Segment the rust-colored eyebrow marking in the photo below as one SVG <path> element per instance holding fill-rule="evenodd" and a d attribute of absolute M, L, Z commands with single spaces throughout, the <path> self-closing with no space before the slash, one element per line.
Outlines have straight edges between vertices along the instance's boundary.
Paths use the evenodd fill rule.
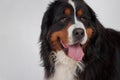
<path fill-rule="evenodd" d="M 84 11 L 81 9 L 80 8 L 77 12 L 77 16 L 79 17 L 83 15 Z"/>
<path fill-rule="evenodd" d="M 70 8 L 66 8 L 64 12 L 66 16 L 69 16 L 71 13 L 71 9 Z"/>

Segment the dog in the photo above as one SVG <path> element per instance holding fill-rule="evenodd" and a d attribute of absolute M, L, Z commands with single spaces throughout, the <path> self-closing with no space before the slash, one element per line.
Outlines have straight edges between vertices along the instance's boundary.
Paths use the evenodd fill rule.
<path fill-rule="evenodd" d="M 55 1 L 51 3 L 44 14 L 41 26 L 41 33 L 39 41 L 41 42 L 41 46 L 40 55 L 43 62 L 44 69 L 45 71 L 45 75 L 44 80 L 120 80 L 120 32 L 112 29 L 106 28 L 103 26 L 97 18 L 95 12 L 86 4 L 84 0 L 55 0 Z"/>

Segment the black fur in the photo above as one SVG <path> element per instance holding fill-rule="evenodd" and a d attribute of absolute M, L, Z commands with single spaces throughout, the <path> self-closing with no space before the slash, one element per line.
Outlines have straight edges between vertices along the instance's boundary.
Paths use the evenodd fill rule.
<path fill-rule="evenodd" d="M 112 29 L 103 28 L 105 27 L 100 23 L 96 17 L 96 16 L 92 9 L 82 0 L 76 0 L 76 2 L 79 3 L 75 5 L 78 7 L 80 7 L 85 10 L 86 14 L 85 13 L 83 17 L 87 20 L 84 22 L 83 22 L 86 27 L 92 27 L 94 31 L 94 32 L 90 40 L 89 41 L 88 45 L 85 51 L 85 55 L 83 59 L 85 66 L 85 68 L 83 72 L 76 71 L 77 75 L 79 75 L 77 79 L 78 80 L 120 80 L 120 32 L 116 31 Z M 41 30 L 42 31 L 41 34 L 40 38 L 41 46 L 41 50 L 40 55 L 41 53 L 41 58 L 43 61 L 43 65 L 45 68 L 45 73 L 46 77 L 50 77 L 54 72 L 54 63 L 51 63 L 50 59 L 48 58 L 52 55 L 50 53 L 52 50 L 49 43 L 48 38 L 49 36 L 47 35 L 49 30 L 51 30 L 55 31 L 61 29 L 67 24 L 63 24 L 64 25 L 62 28 L 60 25 L 59 29 L 52 28 L 52 24 L 53 25 L 60 19 L 59 17 L 60 15 L 61 14 L 60 12 L 61 11 L 57 9 L 62 9 L 63 7 L 64 6 L 68 6 L 70 5 L 67 5 L 66 1 L 62 0 L 57 0 L 51 4 L 45 13 L 42 21 Z M 61 26 L 62 24 L 63 23 L 59 23 Z M 57 15 L 57 11 L 59 14 L 59 15 Z M 60 6 L 61 4 L 64 5 L 62 6 Z M 58 22 L 57 24 L 58 26 Z"/>

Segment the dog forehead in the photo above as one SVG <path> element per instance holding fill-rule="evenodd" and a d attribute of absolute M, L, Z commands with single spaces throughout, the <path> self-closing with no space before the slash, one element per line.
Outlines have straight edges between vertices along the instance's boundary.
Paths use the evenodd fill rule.
<path fill-rule="evenodd" d="M 75 11 L 75 5 L 73 0 L 68 0 L 68 2 L 73 8 Z"/>

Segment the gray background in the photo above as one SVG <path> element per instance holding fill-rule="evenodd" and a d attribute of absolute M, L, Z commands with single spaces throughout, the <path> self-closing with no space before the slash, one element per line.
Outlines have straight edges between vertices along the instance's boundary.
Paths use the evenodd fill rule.
<path fill-rule="evenodd" d="M 43 15 L 49 2 L 53 1 L 51 0 L 0 0 L 0 80 L 43 80 L 43 68 L 39 66 L 41 62 L 39 58 L 39 47 L 38 40 L 40 32 L 40 26 L 42 18 Z M 113 28 L 117 30 L 120 30 L 120 0 L 85 0 L 94 10 L 96 12 L 99 19 L 105 27 L 109 27 Z"/>

